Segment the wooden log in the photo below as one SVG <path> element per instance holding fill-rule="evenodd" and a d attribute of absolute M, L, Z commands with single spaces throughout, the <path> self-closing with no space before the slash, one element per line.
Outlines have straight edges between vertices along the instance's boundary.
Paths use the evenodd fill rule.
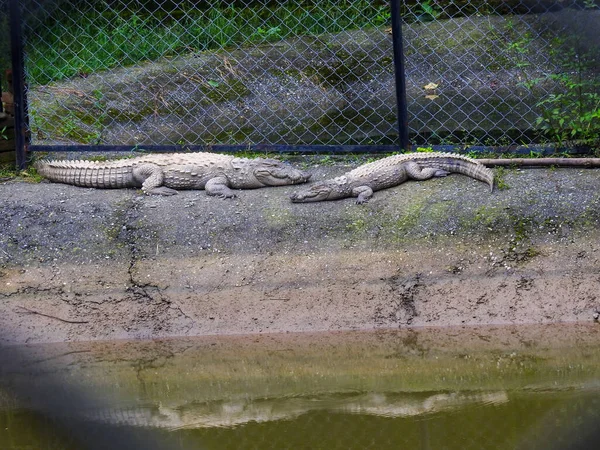
<path fill-rule="evenodd" d="M 548 167 L 552 166 L 557 167 L 576 167 L 587 168 L 600 167 L 600 158 L 562 158 L 558 157 L 556 158 L 514 158 L 492 159 L 477 159 L 477 161 L 484 165 L 492 167 L 499 166 L 535 167 Z"/>

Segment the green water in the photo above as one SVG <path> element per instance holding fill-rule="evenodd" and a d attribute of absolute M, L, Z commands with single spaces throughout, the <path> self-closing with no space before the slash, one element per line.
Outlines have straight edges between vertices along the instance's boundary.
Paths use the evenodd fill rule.
<path fill-rule="evenodd" d="M 307 413 L 291 420 L 282 420 L 271 423 L 253 423 L 231 429 L 198 429 L 185 433 L 205 448 L 210 449 L 263 448 L 284 449 L 396 449 L 400 448 L 413 449 L 516 449 L 550 448 L 558 442 L 571 443 L 573 435 L 579 435 L 590 430 L 587 426 L 573 427 L 575 423 L 585 417 L 587 412 L 593 410 L 597 425 L 600 420 L 600 396 L 575 393 L 557 396 L 552 393 L 546 393 L 533 396 L 509 395 L 509 402 L 502 405 L 469 405 L 453 410 L 427 415 L 408 417 L 379 416 L 370 414 L 347 414 L 323 411 Z M 563 424 L 558 431 L 555 427 L 557 422 Z"/>
<path fill-rule="evenodd" d="M 434 330 L 187 339 L 141 342 L 67 344 L 11 349 L 1 372 L 3 388 L 0 392 L 0 449 L 82 449 L 117 432 L 150 440 L 156 448 L 193 449 L 532 449 L 571 448 L 600 426 L 600 327 L 578 326 Z M 113 442 L 96 448 L 117 448 Z"/>
<path fill-rule="evenodd" d="M 546 392 L 527 395 L 509 393 L 505 404 L 472 404 L 442 412 L 415 416 L 381 416 L 370 413 L 347 413 L 326 410 L 308 411 L 297 416 L 262 422 L 251 422 L 228 427 L 203 427 L 160 432 L 157 440 L 167 448 L 240 449 L 399 449 L 463 449 L 467 448 L 512 449 L 518 448 L 529 449 L 567 448 L 574 441 L 574 437 L 582 437 L 600 422 L 600 395 L 587 392 Z M 58 436 L 52 422 L 35 419 L 26 413 L 12 413 L 10 419 L 1 421 L 3 449 L 80 448 L 68 437 Z M 144 433 L 145 428 L 131 427 L 131 433 Z"/>

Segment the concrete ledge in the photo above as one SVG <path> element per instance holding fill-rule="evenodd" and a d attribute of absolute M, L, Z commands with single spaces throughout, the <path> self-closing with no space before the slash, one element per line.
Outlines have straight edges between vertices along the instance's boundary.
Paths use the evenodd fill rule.
<path fill-rule="evenodd" d="M 96 190 L 49 183 L 33 184 L 16 181 L 1 184 L 0 230 L 0 325 L 6 342 L 38 342 L 298 331 L 363 329 L 426 326 L 576 322 L 593 322 L 600 305 L 600 226 L 600 176 L 596 170 L 540 169 L 499 171 L 504 189 L 490 194 L 485 185 L 459 175 L 423 182 L 411 182 L 377 193 L 369 204 L 357 207 L 352 199 L 312 204 L 292 204 L 287 197 L 297 186 L 239 192 L 238 198 L 230 201 L 207 197 L 203 191 L 190 191 L 171 198 L 145 197 L 135 190 Z M 348 166 L 311 167 L 316 180 L 343 173 Z"/>

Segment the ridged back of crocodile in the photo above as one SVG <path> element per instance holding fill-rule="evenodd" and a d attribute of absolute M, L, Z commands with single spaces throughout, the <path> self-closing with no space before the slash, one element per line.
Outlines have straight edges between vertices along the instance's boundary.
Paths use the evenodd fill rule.
<path fill-rule="evenodd" d="M 428 153 L 413 153 L 393 155 L 361 166 L 351 171 L 346 175 L 350 178 L 367 178 L 376 177 L 381 173 L 393 167 L 409 162 L 414 162 L 418 164 L 422 167 L 431 167 L 441 169 L 453 173 L 458 173 L 463 174 L 492 185 L 494 177 L 493 171 L 471 158 L 461 155 L 451 153 L 432 152 Z"/>

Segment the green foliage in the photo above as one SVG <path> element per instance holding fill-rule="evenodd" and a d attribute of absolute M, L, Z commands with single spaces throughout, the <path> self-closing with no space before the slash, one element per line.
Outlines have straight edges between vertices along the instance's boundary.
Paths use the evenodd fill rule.
<path fill-rule="evenodd" d="M 563 93 L 551 93 L 544 99 L 537 103 L 537 107 L 541 108 L 541 115 L 537 118 L 536 123 L 551 139 L 560 144 L 570 141 L 583 141 L 587 143 L 593 143 L 598 141 L 600 134 L 600 80 L 583 78 L 580 66 L 573 72 L 548 75 L 548 78 L 555 81 L 558 85 L 565 89 Z"/>
<path fill-rule="evenodd" d="M 16 177 L 17 173 L 14 167 L 14 164 L 2 163 L 0 163 L 0 180 L 5 180 L 10 179 Z"/>
<path fill-rule="evenodd" d="M 440 8 L 435 1 L 426 0 L 424 1 L 420 1 L 417 6 L 420 10 L 420 14 L 418 16 L 420 20 L 425 21 L 429 21 L 438 19 L 442 13 Z"/>
<path fill-rule="evenodd" d="M 34 183 L 39 183 L 43 181 L 44 179 L 37 171 L 34 167 L 31 166 L 26 169 L 27 170 L 21 171 L 19 175 L 26 181 Z"/>
<path fill-rule="evenodd" d="M 583 50 L 583 46 L 578 37 L 558 37 L 553 40 L 549 55 L 556 64 L 562 69 L 558 72 L 525 81 L 521 84 L 528 89 L 533 89 L 542 85 L 554 86 L 553 92 L 535 104 L 541 113 L 536 120 L 536 124 L 550 140 L 561 146 L 570 141 L 578 141 L 588 144 L 597 145 L 599 141 L 600 129 L 600 77 L 591 70 L 597 62 L 595 55 L 588 51 Z M 526 37 L 509 45 L 513 51 L 517 52 L 524 60 L 527 49 Z"/>
<path fill-rule="evenodd" d="M 390 7 L 386 4 L 379 6 L 378 11 L 375 16 L 372 22 L 374 26 L 379 26 L 386 25 L 390 22 L 391 18 Z"/>
<path fill-rule="evenodd" d="M 528 155 L 524 157 L 535 158 L 540 158 L 544 156 L 543 153 L 543 152 L 532 150 L 530 150 Z"/>
<path fill-rule="evenodd" d="M 170 11 L 160 10 L 153 13 L 133 13 L 123 11 L 102 2 L 103 9 L 73 9 L 38 26 L 27 40 L 28 72 L 30 84 L 42 84 L 78 75 L 82 76 L 114 67 L 132 65 L 140 62 L 188 53 L 281 39 L 299 35 L 316 35 L 326 33 L 335 33 L 349 29 L 379 26 L 388 22 L 389 15 L 387 2 L 359 0 L 339 1 L 331 0 L 304 5 L 300 10 L 295 2 L 287 2 L 268 8 L 259 3 L 243 6 L 213 7 L 202 9 L 196 6 Z"/>
<path fill-rule="evenodd" d="M 7 129 L 7 127 L 4 127 L 0 129 L 0 139 L 7 140 L 8 140 Z"/>
<path fill-rule="evenodd" d="M 528 60 L 527 55 L 529 52 L 529 48 L 533 40 L 533 35 L 531 32 L 527 32 L 518 39 L 511 42 L 507 44 L 507 49 L 509 54 L 513 54 L 516 61 L 515 66 L 520 69 L 530 66 L 530 62 Z"/>
<path fill-rule="evenodd" d="M 276 40 L 281 39 L 281 27 L 275 26 L 277 27 L 271 27 L 267 28 L 259 27 L 256 32 L 256 35 L 266 41 L 272 40 Z"/>
<path fill-rule="evenodd" d="M 501 190 L 506 190 L 510 188 L 508 184 L 505 179 L 507 171 L 506 168 L 502 167 L 497 167 L 494 171 L 494 184 L 496 189 Z"/>
<path fill-rule="evenodd" d="M 570 141 L 577 141 L 589 144 L 597 144 L 600 131 L 600 78 L 589 74 L 594 73 L 593 66 L 597 63 L 595 55 L 585 50 L 580 37 L 575 33 L 571 36 L 554 37 L 548 55 L 558 68 L 557 72 L 534 78 L 527 78 L 526 72 L 521 72 L 524 79 L 519 85 L 531 90 L 538 88 L 545 90 L 550 88 L 552 92 L 535 104 L 540 113 L 534 124 L 553 142 L 562 145 Z M 531 47 L 534 37 L 531 32 L 518 33 L 514 24 L 509 18 L 506 23 L 506 31 L 509 41 L 506 45 L 506 54 L 513 58 L 517 68 L 523 69 L 530 65 Z M 596 8 L 595 2 L 588 2 L 587 8 Z"/>
<path fill-rule="evenodd" d="M 4 181 L 14 179 L 19 179 L 23 181 L 34 182 L 39 182 L 43 179 L 37 172 L 35 168 L 29 166 L 25 171 L 20 171 L 16 169 L 14 163 L 0 163 L 0 181 Z"/>
<path fill-rule="evenodd" d="M 430 153 L 434 152 L 434 149 L 431 147 L 417 147 L 416 150 L 417 153 Z"/>

